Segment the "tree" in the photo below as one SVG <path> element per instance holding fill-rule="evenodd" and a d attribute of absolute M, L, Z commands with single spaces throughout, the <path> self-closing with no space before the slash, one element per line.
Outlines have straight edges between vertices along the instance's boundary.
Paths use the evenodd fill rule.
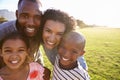
<path fill-rule="evenodd" d="M 7 21 L 6 18 L 5 18 L 1 16 L 0 17 L 0 23 L 6 22 Z"/>
<path fill-rule="evenodd" d="M 76 22 L 77 22 L 77 26 L 79 26 L 81 28 L 85 28 L 86 26 L 86 24 L 82 21 L 77 19 Z"/>

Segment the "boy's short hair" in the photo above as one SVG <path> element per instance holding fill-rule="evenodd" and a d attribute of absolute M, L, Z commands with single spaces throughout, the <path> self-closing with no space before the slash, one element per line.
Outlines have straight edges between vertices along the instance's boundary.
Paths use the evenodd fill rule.
<path fill-rule="evenodd" d="M 74 39 L 75 43 L 77 40 L 77 43 L 78 41 L 81 47 L 81 50 L 84 50 L 86 42 L 86 40 L 82 33 L 81 33 L 77 31 L 72 31 L 68 33 L 63 36 L 63 40 L 65 38 L 66 40 L 66 38 L 70 39 Z"/>

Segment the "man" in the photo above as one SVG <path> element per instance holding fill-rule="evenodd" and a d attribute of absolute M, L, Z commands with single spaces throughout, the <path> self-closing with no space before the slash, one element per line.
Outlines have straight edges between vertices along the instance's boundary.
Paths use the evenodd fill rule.
<path fill-rule="evenodd" d="M 31 51 L 30 55 L 33 57 L 34 61 L 35 59 L 38 60 L 34 57 L 38 56 L 38 54 L 36 55 L 37 50 L 38 52 L 40 41 L 40 33 L 41 35 L 40 31 L 41 33 L 40 28 L 40 24 L 42 13 L 39 9 L 40 9 L 41 5 L 40 1 L 38 0 L 19 0 L 18 5 L 18 10 L 16 10 L 16 18 L 18 18 L 14 21 L 4 22 L 6 23 L 0 24 L 0 40 L 5 36 L 9 34 L 10 33 L 17 31 L 21 33 L 23 35 L 29 38 L 30 46 L 30 53 Z M 2 66 L 2 60 L 0 57 L 0 69 Z"/>

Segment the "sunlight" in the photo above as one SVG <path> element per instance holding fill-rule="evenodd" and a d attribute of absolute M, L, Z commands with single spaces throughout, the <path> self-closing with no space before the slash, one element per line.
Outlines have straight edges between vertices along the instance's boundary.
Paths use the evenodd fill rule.
<path fill-rule="evenodd" d="M 42 6 L 42 9 L 43 11 L 49 8 L 53 8 L 62 10 L 68 13 L 72 16 L 76 18 L 76 19 L 80 19 L 81 20 L 87 24 L 91 24 L 92 26 L 92 24 L 104 26 L 116 27 L 120 27 L 120 9 L 119 0 L 41 0 L 43 8 Z M 17 8 L 17 1 L 19 0 L 1 0 L 0 3 L 0 9 L 9 9 L 11 11 L 15 11 Z"/>

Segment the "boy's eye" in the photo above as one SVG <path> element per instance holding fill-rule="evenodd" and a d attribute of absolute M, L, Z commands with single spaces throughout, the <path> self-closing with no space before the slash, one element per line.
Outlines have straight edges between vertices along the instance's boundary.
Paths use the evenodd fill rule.
<path fill-rule="evenodd" d="M 75 54 L 77 54 L 77 51 L 73 50 L 71 52 Z"/>

